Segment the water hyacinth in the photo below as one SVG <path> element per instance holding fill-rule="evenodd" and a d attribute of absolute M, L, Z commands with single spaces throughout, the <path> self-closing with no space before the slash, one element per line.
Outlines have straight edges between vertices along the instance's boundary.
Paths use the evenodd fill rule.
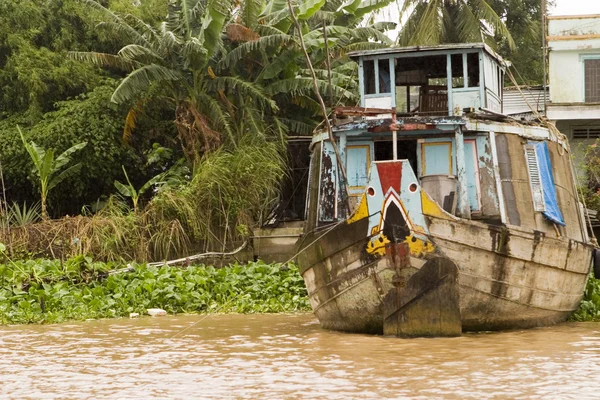
<path fill-rule="evenodd" d="M 582 300 L 578 310 L 572 315 L 571 320 L 583 322 L 584 321 L 600 321 L 600 280 L 591 276 L 588 280 L 584 294 L 584 298 Z"/>
<path fill-rule="evenodd" d="M 136 264 L 129 270 L 114 274 L 108 272 L 123 266 L 109 263 L 94 262 L 88 257 L 80 256 L 62 263 L 58 260 L 38 260 L 18 261 L 0 265 L 0 324 L 31 323 L 48 323 L 95 318 L 125 317 L 132 313 L 146 314 L 147 308 L 161 308 L 170 313 L 268 313 L 306 311 L 310 310 L 305 287 L 296 266 L 256 262 L 245 265 L 233 264 L 223 268 L 199 265 L 182 268 L 174 266 L 149 267 L 145 264 Z"/>

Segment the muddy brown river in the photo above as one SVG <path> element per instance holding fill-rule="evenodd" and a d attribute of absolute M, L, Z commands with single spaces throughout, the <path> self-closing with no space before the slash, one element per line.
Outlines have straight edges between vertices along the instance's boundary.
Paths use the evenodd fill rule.
<path fill-rule="evenodd" d="M 576 323 L 526 331 L 466 335 L 450 339 L 404 339 L 336 333 L 322 330 L 311 314 L 293 315 L 231 315 L 191 316 L 93 321 L 43 326 L 0 326 L 0 398 L 7 399 L 130 399 L 203 399 L 273 399 L 296 398 L 306 399 L 447 398 L 467 399 L 506 398 L 600 398 L 600 324 Z"/>

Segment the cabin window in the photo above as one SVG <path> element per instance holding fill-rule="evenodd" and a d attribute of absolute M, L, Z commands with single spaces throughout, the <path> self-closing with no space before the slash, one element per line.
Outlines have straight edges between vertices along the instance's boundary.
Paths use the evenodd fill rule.
<path fill-rule="evenodd" d="M 364 73 L 363 71 L 364 80 L 365 94 L 376 94 L 376 84 L 375 71 L 374 60 L 363 60 L 363 67 Z"/>
<path fill-rule="evenodd" d="M 400 104 L 400 112 L 415 113 L 429 115 L 448 115 L 448 109 L 447 59 L 446 55 L 438 56 L 414 57 L 399 58 L 395 59 L 395 71 L 394 71 L 397 102 L 397 108 Z"/>
<path fill-rule="evenodd" d="M 396 86 L 396 108 L 398 113 L 405 114 L 410 113 L 414 113 L 418 111 L 420 91 L 420 86 Z"/>
<path fill-rule="evenodd" d="M 480 76 L 479 57 L 479 53 L 468 53 L 467 56 L 467 65 L 468 87 L 478 87 L 480 84 Z"/>
<path fill-rule="evenodd" d="M 452 78 L 452 88 L 462 88 L 465 86 L 464 77 L 464 71 L 463 54 L 454 54 L 451 56 Z"/>
<path fill-rule="evenodd" d="M 594 102 L 592 103 L 600 102 L 600 59 L 584 59 L 585 73 L 585 102 Z"/>
<path fill-rule="evenodd" d="M 390 68 L 390 64 L 389 59 L 378 60 L 379 85 L 379 93 L 390 93 L 391 91 Z"/>

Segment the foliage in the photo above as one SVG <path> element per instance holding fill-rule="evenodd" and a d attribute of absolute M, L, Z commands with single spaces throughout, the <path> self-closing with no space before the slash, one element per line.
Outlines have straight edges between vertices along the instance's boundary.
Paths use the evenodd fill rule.
<path fill-rule="evenodd" d="M 579 176 L 578 188 L 588 209 L 594 210 L 600 212 L 600 147 L 598 147 L 598 140 L 594 144 L 585 146 L 581 144 L 584 156 L 582 157 L 583 161 L 579 167 L 583 170 L 584 176 Z"/>
<path fill-rule="evenodd" d="M 491 0 L 405 0 L 400 13 L 401 20 L 405 15 L 409 15 L 401 30 L 398 40 L 400 45 L 434 45 L 444 43 L 454 43 L 487 42 L 494 45 L 493 36 L 503 37 L 511 51 L 515 49 L 515 42 L 501 17 L 495 11 L 491 5 Z"/>
<path fill-rule="evenodd" d="M 82 254 L 93 254 L 99 260 L 161 260 L 189 255 L 201 251 L 225 251 L 248 238 L 249 230 L 267 214 L 277 197 L 279 185 L 284 174 L 284 160 L 281 145 L 258 138 L 245 138 L 232 152 L 224 149 L 206 155 L 196 167 L 189 182 L 184 178 L 175 179 L 173 170 L 180 171 L 180 165 L 176 164 L 172 169 L 162 175 L 170 177 L 144 209 L 133 213 L 123 201 L 112 195 L 103 208 L 90 217 L 65 218 L 0 233 L 1 240 L 12 245 L 8 249 L 18 254 L 30 253 L 52 257 L 67 257 Z"/>
<path fill-rule="evenodd" d="M 154 267 L 141 264 L 114 274 L 108 273 L 120 265 L 95 262 L 87 257 L 80 256 L 64 261 L 43 259 L 11 262 L 0 265 L 0 324 L 27 323 L 47 323 L 94 318 L 124 317 L 133 312 L 144 314 L 148 308 L 161 308 L 170 313 L 257 313 L 305 311 L 310 309 L 304 284 L 296 266 L 276 264 L 268 265 L 259 261 L 245 265 L 234 264 L 220 269 L 203 265 L 197 265 L 184 268 L 166 266 Z"/>
<path fill-rule="evenodd" d="M 164 174 L 160 174 L 155 176 L 149 180 L 137 190 L 131 182 L 127 173 L 124 166 L 122 166 L 123 172 L 126 179 L 127 184 L 123 184 L 122 182 L 115 180 L 114 184 L 116 188 L 122 196 L 131 198 L 133 204 L 134 210 L 137 214 L 138 208 L 138 203 L 140 198 L 144 193 L 153 188 L 157 185 L 160 184 L 164 177 Z"/>
<path fill-rule="evenodd" d="M 229 1 L 218 2 L 199 0 L 194 1 L 184 0 L 170 2 L 165 22 L 158 29 L 130 15 L 121 16 L 93 0 L 81 0 L 82 3 L 101 14 L 105 23 L 116 33 L 121 35 L 129 42 L 116 54 L 93 52 L 72 52 L 74 59 L 92 62 L 104 67 L 119 68 L 129 73 L 112 94 L 112 102 L 132 104 L 125 125 L 125 138 L 130 136 L 139 112 L 150 98 L 161 98 L 170 103 L 175 114 L 175 123 L 183 150 L 189 160 L 196 162 L 203 153 L 217 149 L 225 139 L 220 136 L 225 134 L 230 144 L 235 145 L 232 127 L 236 108 L 252 107 L 262 111 L 262 118 L 254 121 L 254 134 L 265 134 L 271 130 L 271 126 L 263 124 L 264 119 L 269 120 L 269 113 L 277 110 L 277 106 L 264 92 L 262 88 L 237 76 L 227 75 L 217 76 L 214 72 L 214 60 L 221 54 L 221 33 L 225 23 L 230 17 L 232 5 Z M 245 100 L 243 107 L 235 102 L 241 95 Z"/>
<path fill-rule="evenodd" d="M 34 170 L 39 179 L 41 202 L 41 214 L 43 219 L 48 219 L 47 206 L 47 198 L 49 192 L 66 178 L 75 174 L 80 170 L 82 164 L 74 164 L 65 169 L 62 168 L 70 163 L 72 154 L 80 150 L 87 145 L 87 142 L 82 142 L 72 146 L 63 152 L 55 159 L 53 149 L 44 149 L 36 144 L 32 141 L 28 143 L 19 127 L 17 127 L 21 137 L 22 142 L 28 153 L 34 165 Z"/>
<path fill-rule="evenodd" d="M 590 276 L 586 286 L 583 299 L 577 311 L 571 316 L 571 320 L 583 322 L 584 321 L 600 321 L 600 280 Z"/>
<path fill-rule="evenodd" d="M 8 208 L 8 222 L 10 226 L 19 227 L 23 227 L 34 223 L 38 221 L 41 217 L 41 207 L 39 201 L 28 207 L 26 202 L 21 205 L 15 202 Z"/>
<path fill-rule="evenodd" d="M 539 85 L 543 84 L 544 67 L 542 45 L 542 37 L 543 33 L 541 21 L 541 2 L 537 0 L 487 0 L 490 5 L 505 23 L 515 42 L 515 48 L 511 49 L 509 43 L 498 34 L 495 39 L 498 45 L 497 49 L 502 56 L 511 61 L 517 73 L 516 78 L 520 85 Z"/>
<path fill-rule="evenodd" d="M 122 142 L 123 119 L 126 113 L 110 102 L 110 97 L 117 84 L 112 80 L 104 80 L 102 85 L 87 94 L 56 104 L 57 110 L 46 114 L 42 119 L 27 130 L 28 138 L 43 147 L 52 147 L 58 150 L 63 150 L 83 141 L 89 143 L 86 147 L 74 155 L 73 162 L 82 164 L 80 173 L 65 180 L 64 185 L 69 187 L 69 191 L 55 191 L 48 196 L 49 208 L 53 216 L 78 213 L 83 205 L 96 203 L 99 198 L 114 191 L 114 180 L 122 178 L 121 164 L 125 166 L 133 185 L 139 185 L 171 165 L 180 157 L 181 153 L 175 150 L 170 160 L 166 160 L 159 165 L 146 165 L 145 152 L 156 142 L 162 145 L 177 148 L 176 143 L 162 141 L 166 132 L 173 132 L 172 121 L 165 119 L 164 111 L 160 104 L 148 104 L 148 113 L 140 116 L 137 129 L 140 133 L 130 146 Z M 32 203 L 39 198 L 31 185 L 36 183 L 36 177 L 31 172 L 27 154 L 15 125 L 25 126 L 28 120 L 14 116 L 0 122 L 0 134 L 3 139 L 0 143 L 0 158 L 6 186 L 6 193 L 9 201 Z"/>

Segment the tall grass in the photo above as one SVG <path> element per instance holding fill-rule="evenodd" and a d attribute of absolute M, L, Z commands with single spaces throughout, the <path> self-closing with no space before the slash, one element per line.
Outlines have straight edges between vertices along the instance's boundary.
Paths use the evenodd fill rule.
<path fill-rule="evenodd" d="M 186 256 L 196 252 L 211 251 L 226 251 L 245 239 L 254 225 L 259 224 L 267 213 L 278 196 L 280 183 L 285 173 L 285 152 L 281 145 L 258 138 L 245 137 L 231 150 L 221 149 L 204 156 L 196 166 L 189 181 L 181 186 L 162 188 L 140 212 L 133 212 L 122 199 L 112 196 L 106 206 L 95 215 L 48 221 L 0 232 L 0 241 L 11 244 L 9 249 L 16 257 L 20 254 L 66 258 L 82 254 L 92 254 L 96 259 L 109 261 L 120 260 L 154 261 Z"/>

